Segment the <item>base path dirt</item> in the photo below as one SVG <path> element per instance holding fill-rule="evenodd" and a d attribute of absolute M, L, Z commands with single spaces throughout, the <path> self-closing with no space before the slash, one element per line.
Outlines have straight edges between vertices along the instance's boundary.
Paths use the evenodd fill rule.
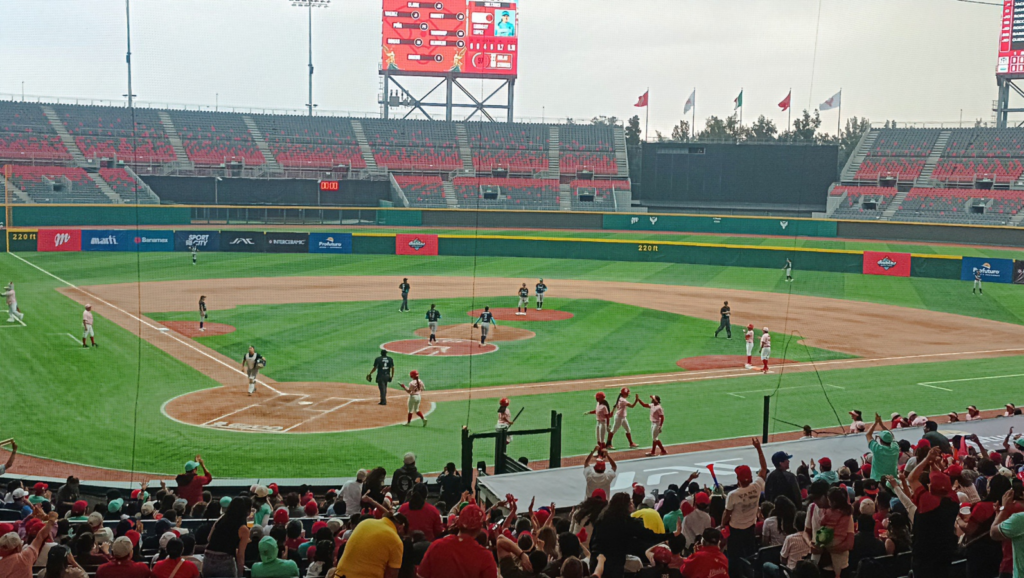
<path fill-rule="evenodd" d="M 190 393 L 168 402 L 163 409 L 170 419 L 201 427 L 245 431 L 295 433 L 350 431 L 404 423 L 406 399 L 392 389 L 388 406 L 379 406 L 375 384 L 313 383 L 278 383 L 262 376 L 257 395 L 248 397 L 238 361 L 165 328 L 142 313 L 190 311 L 199 293 L 207 295 L 210 311 L 257 304 L 377 301 L 401 281 L 400 277 L 347 277 L 285 277 L 174 281 L 64 288 L 58 290 L 80 303 L 93 302 L 95 312 L 132 332 L 224 386 Z M 774 293 L 681 286 L 549 279 L 550 296 L 613 301 L 717 322 L 722 301 L 730 300 L 735 324 L 751 323 L 801 337 L 806 344 L 860 357 L 780 366 L 774 371 L 781 372 L 856 368 L 995 357 L 1024 354 L 1024 346 L 1007 348 L 1006 344 L 1024 344 L 1023 326 L 943 313 L 862 302 Z M 743 366 L 631 376 L 426 392 L 424 408 L 435 402 L 590 390 L 740 377 L 763 378 Z M 425 277 L 413 279 L 412 302 L 432 299 L 473 297 L 483 305 L 516 305 L 517 298 L 508 296 L 522 283 L 520 279 Z"/>
<path fill-rule="evenodd" d="M 439 339 L 432 343 L 425 339 L 418 340 L 404 340 L 385 343 L 382 347 L 389 352 L 398 354 L 420 356 L 442 357 L 469 356 L 491 353 L 498 351 L 499 347 L 491 343 L 481 343 L 477 341 L 465 339 Z"/>
<path fill-rule="evenodd" d="M 496 320 L 501 321 L 560 321 L 573 318 L 573 314 L 569 312 L 556 310 L 538 310 L 528 307 L 524 315 L 516 315 L 520 312 L 515 308 L 491 308 L 490 311 Z M 469 316 L 477 320 L 483 311 L 482 307 L 481 309 L 468 312 Z"/>
<path fill-rule="evenodd" d="M 457 325 L 443 326 L 439 327 L 435 335 L 439 339 L 460 339 L 472 341 L 479 341 L 480 329 L 474 327 L 472 323 L 466 323 Z M 530 339 L 536 336 L 534 332 L 521 328 L 500 326 L 502 327 L 492 327 L 488 336 L 488 342 L 495 342 L 514 341 Z M 429 338 L 430 334 L 429 328 L 421 328 L 414 332 L 418 337 Z"/>
<path fill-rule="evenodd" d="M 689 371 L 715 369 L 732 369 L 743 368 L 746 364 L 747 360 L 746 356 L 734 355 L 710 355 L 685 358 L 680 360 L 675 363 L 680 367 Z M 797 363 L 791 360 L 775 359 L 769 359 L 769 365 L 774 368 L 775 365 L 790 364 Z M 755 354 L 752 360 L 752 364 L 759 370 L 762 366 L 762 362 L 759 355 Z"/>
<path fill-rule="evenodd" d="M 228 334 L 237 331 L 235 327 L 230 325 L 218 323 L 204 323 L 203 330 L 200 330 L 198 321 L 165 321 L 160 323 L 170 329 L 188 338 L 216 336 Z"/>

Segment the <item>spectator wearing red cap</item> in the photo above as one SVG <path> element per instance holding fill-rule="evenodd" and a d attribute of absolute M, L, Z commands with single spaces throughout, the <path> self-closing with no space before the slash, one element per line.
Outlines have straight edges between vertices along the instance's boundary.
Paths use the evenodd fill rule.
<path fill-rule="evenodd" d="M 722 533 L 715 528 L 708 528 L 702 534 L 699 541 L 696 545 L 694 553 L 685 560 L 680 573 L 685 578 L 708 578 L 724 576 L 729 572 L 730 560 L 721 552 L 719 545 L 722 539 Z"/>
<path fill-rule="evenodd" d="M 930 449 L 929 453 L 914 469 L 908 477 L 914 505 L 918 508 L 914 520 L 914 527 L 912 547 L 912 566 L 915 576 L 925 576 L 937 578 L 944 578 L 948 575 L 957 544 L 955 524 L 960 509 L 956 494 L 952 492 L 952 487 L 949 477 L 937 469 L 941 454 L 940 449 L 936 447 Z M 927 488 L 921 483 L 920 478 L 925 472 L 929 472 L 929 484 Z"/>
<path fill-rule="evenodd" d="M 497 566 L 491 553 L 476 541 L 476 537 L 480 532 L 484 523 L 484 512 L 478 505 L 470 504 L 462 509 L 456 522 L 458 533 L 433 542 L 427 550 L 416 573 L 422 578 L 494 578 L 497 574 Z"/>
<path fill-rule="evenodd" d="M 319 508 L 318 503 L 314 500 L 310 500 L 303 506 L 303 510 L 306 518 L 319 518 Z"/>
<path fill-rule="evenodd" d="M 757 553 L 756 528 L 759 500 L 764 489 L 768 471 L 767 462 L 763 453 L 759 439 L 753 437 L 752 444 L 757 451 L 760 467 L 756 480 L 752 475 L 750 467 L 745 465 L 738 466 L 735 471 L 739 486 L 727 495 L 722 523 L 722 527 L 729 529 L 729 540 L 727 552 L 732 575 L 740 576 L 739 567 L 744 563 L 741 559 Z"/>
<path fill-rule="evenodd" d="M 434 506 L 426 502 L 428 491 L 426 484 L 421 482 L 415 485 L 409 495 L 409 501 L 401 506 L 398 511 L 408 519 L 409 532 L 422 531 L 427 541 L 433 541 L 437 537 L 444 533 L 444 526 L 439 512 Z"/>
<path fill-rule="evenodd" d="M 611 494 L 611 487 L 617 476 L 617 465 L 608 453 L 599 445 L 592 450 L 585 460 L 583 467 L 583 472 L 586 483 L 585 497 L 590 497 L 597 488 L 603 490 L 606 496 Z M 598 457 L 596 461 L 592 463 L 596 453 Z"/>
<path fill-rule="evenodd" d="M 810 466 L 811 482 L 822 480 L 831 485 L 838 483 L 839 479 L 838 473 L 832 470 L 832 463 L 830 458 L 826 457 L 822 457 L 818 462 L 816 467 L 814 460 L 811 460 Z M 818 470 L 820 467 L 820 473 Z"/>
<path fill-rule="evenodd" d="M 187 507 L 190 508 L 196 503 L 202 501 L 202 497 L 203 487 L 211 483 L 212 479 L 212 475 L 208 470 L 201 456 L 197 455 L 194 461 L 188 461 L 185 465 L 185 473 L 176 476 L 175 481 L 177 485 L 175 492 L 177 496 L 187 501 Z M 203 476 L 197 475 L 197 469 L 201 467 L 203 471 Z"/>
<path fill-rule="evenodd" d="M 34 505 L 50 501 L 50 494 L 48 484 L 42 482 L 38 482 L 32 486 L 32 494 L 29 498 L 29 504 Z"/>
<path fill-rule="evenodd" d="M 707 528 L 712 527 L 712 520 L 708 512 L 710 504 L 710 496 L 705 492 L 701 491 L 694 494 L 692 507 L 688 501 L 684 501 L 680 509 L 684 515 L 681 533 L 688 549 L 693 548 L 697 540 Z"/>
<path fill-rule="evenodd" d="M 27 547 L 16 532 L 10 532 L 0 537 L 0 576 L 7 578 L 32 578 L 32 568 L 38 558 L 41 547 L 49 535 L 54 522 L 49 519 L 37 533 L 35 538 Z"/>

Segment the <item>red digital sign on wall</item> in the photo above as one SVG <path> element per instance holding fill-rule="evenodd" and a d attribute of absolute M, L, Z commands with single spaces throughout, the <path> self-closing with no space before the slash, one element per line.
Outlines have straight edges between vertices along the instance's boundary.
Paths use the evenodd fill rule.
<path fill-rule="evenodd" d="M 999 53 L 996 74 L 1017 75 L 1024 76 L 1024 0 L 1004 0 L 999 45 Z"/>
<path fill-rule="evenodd" d="M 517 71 L 519 27 L 518 20 L 517 0 L 496 1 L 450 0 L 431 2 L 403 0 L 383 0 L 382 69 L 395 71 L 486 75 L 500 77 L 516 77 Z"/>

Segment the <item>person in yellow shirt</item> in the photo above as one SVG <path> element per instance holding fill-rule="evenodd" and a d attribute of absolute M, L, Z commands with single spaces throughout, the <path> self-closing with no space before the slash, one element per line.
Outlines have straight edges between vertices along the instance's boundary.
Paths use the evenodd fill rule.
<path fill-rule="evenodd" d="M 336 570 L 336 576 L 343 576 L 347 578 L 397 578 L 402 565 L 403 551 L 403 537 L 407 530 L 408 522 L 402 514 L 392 514 L 377 504 L 378 509 L 384 511 L 384 517 L 380 519 L 369 519 L 360 521 L 352 533 Z"/>
<path fill-rule="evenodd" d="M 635 511 L 630 515 L 634 518 L 637 518 L 643 521 L 645 528 L 658 534 L 665 534 L 665 527 L 662 518 L 654 508 L 655 500 L 653 496 L 648 495 L 644 499 L 640 508 Z"/>

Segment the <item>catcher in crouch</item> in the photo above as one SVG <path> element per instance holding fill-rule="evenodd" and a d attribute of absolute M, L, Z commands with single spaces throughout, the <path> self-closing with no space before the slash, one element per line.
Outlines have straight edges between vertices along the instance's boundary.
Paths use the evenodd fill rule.
<path fill-rule="evenodd" d="M 256 390 L 256 381 L 260 370 L 266 366 L 266 359 L 257 353 L 254 347 L 250 346 L 247 353 L 243 357 L 242 362 L 242 366 L 248 377 L 249 382 L 248 391 L 250 397 Z"/>

